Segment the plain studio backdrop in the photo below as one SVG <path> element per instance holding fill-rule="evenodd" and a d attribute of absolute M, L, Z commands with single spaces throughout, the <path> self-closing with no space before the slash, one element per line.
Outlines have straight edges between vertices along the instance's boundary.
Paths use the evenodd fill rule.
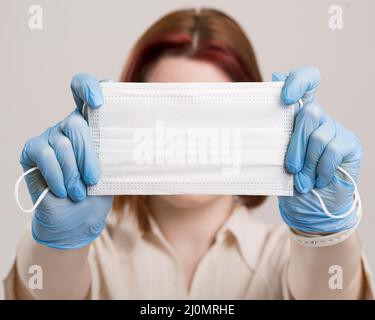
<path fill-rule="evenodd" d="M 364 157 L 359 186 L 363 203 L 364 215 L 360 230 L 363 247 L 371 266 L 375 271 L 374 228 L 375 224 L 374 167 L 375 162 L 374 135 L 375 104 L 373 100 L 375 67 L 373 59 L 375 55 L 374 35 L 375 27 L 375 0 L 337 0 L 333 1 L 287 0 L 280 1 L 260 0 L 222 0 L 204 1 L 182 0 L 111 0 L 107 1 L 73 0 L 36 0 L 2 1 L 0 13 L 1 73 L 1 108 L 2 112 L 0 129 L 1 145 L 0 274 L 2 279 L 9 267 L 22 229 L 31 216 L 20 211 L 14 201 L 13 190 L 16 179 L 22 172 L 19 163 L 19 156 L 25 141 L 62 119 L 74 109 L 74 103 L 69 87 L 72 76 L 79 72 L 92 73 L 100 79 L 105 78 L 118 79 L 129 51 L 136 40 L 150 24 L 163 15 L 175 9 L 184 8 L 214 7 L 230 14 L 241 24 L 250 38 L 257 54 L 264 80 L 269 82 L 273 71 L 286 72 L 297 67 L 312 65 L 320 69 L 322 78 L 318 96 L 319 103 L 334 117 L 360 136 L 364 149 Z M 271 198 L 256 213 L 271 222 L 280 221 L 276 198 Z M 32 5 L 39 5 L 43 10 L 43 30 L 30 30 L 29 20 L 32 15 L 28 11 Z M 338 5 L 344 15 L 342 29 L 332 29 L 329 20 L 332 15 L 329 9 L 336 10 Z M 24 205 L 32 205 L 24 185 L 21 190 L 21 199 Z"/>

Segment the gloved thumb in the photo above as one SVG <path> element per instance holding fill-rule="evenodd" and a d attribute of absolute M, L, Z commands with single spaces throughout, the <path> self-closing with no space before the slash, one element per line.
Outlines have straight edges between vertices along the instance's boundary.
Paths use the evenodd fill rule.
<path fill-rule="evenodd" d="M 296 104 L 301 98 L 304 105 L 311 103 L 318 88 L 320 83 L 320 73 L 318 69 L 313 67 L 305 67 L 303 68 L 297 69 L 290 72 L 288 76 L 286 77 L 284 86 L 281 93 L 281 97 L 283 101 L 286 105 Z"/>
<path fill-rule="evenodd" d="M 77 108 L 81 113 L 83 106 L 85 104 L 92 108 L 99 108 L 103 103 L 103 97 L 101 88 L 98 80 L 94 76 L 82 73 L 81 73 L 74 76 L 71 82 L 71 88 L 74 100 L 75 100 Z"/>

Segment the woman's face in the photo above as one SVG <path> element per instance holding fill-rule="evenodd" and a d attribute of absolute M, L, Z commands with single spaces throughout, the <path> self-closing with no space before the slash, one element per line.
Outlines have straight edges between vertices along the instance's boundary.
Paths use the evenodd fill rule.
<path fill-rule="evenodd" d="M 145 80 L 147 82 L 231 82 L 230 77 L 222 70 L 216 66 L 208 62 L 202 60 L 192 59 L 186 57 L 170 56 L 165 56 L 155 63 L 155 64 L 149 71 Z M 215 195 L 174 195 L 170 196 L 157 196 L 162 200 L 175 207 L 186 208 L 193 208 L 206 205 L 214 201 L 221 196 Z"/>

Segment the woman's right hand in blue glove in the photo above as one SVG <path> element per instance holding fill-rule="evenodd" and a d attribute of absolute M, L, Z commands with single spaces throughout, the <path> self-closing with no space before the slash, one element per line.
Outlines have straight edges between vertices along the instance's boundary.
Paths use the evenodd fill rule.
<path fill-rule="evenodd" d="M 100 167 L 92 145 L 88 124 L 81 114 L 84 103 L 91 108 L 99 108 L 103 102 L 102 92 L 99 83 L 94 77 L 84 74 L 79 74 L 72 78 L 71 87 L 76 105 L 76 109 L 66 118 L 44 132 L 40 135 L 29 140 L 25 145 L 21 154 L 20 163 L 25 171 L 35 167 L 39 169 L 32 172 L 25 177 L 30 195 L 34 203 L 48 185 L 50 190 L 36 209 L 32 222 L 32 230 L 33 238 L 38 242 L 49 247 L 60 249 L 76 249 L 86 246 L 99 236 L 105 225 L 105 219 L 112 205 L 113 196 L 86 196 L 86 186 L 94 185 L 98 182 L 100 175 Z"/>

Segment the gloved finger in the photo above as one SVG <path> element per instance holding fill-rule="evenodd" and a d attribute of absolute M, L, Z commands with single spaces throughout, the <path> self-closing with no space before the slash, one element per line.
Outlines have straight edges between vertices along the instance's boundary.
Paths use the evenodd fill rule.
<path fill-rule="evenodd" d="M 39 170 L 45 181 L 50 189 L 57 197 L 61 198 L 65 198 L 67 194 L 64 183 L 63 174 L 59 164 L 56 158 L 54 151 L 48 143 L 48 137 L 50 128 L 48 129 L 44 135 L 34 138 L 27 142 L 22 152 L 21 159 L 21 165 L 26 169 L 31 168 L 36 166 Z"/>
<path fill-rule="evenodd" d="M 308 140 L 308 144 L 305 158 L 305 162 L 301 171 L 297 173 L 294 177 L 295 185 L 296 190 L 301 193 L 306 193 L 310 191 L 314 186 L 316 182 L 317 172 L 317 168 L 318 162 L 326 147 L 329 143 L 335 136 L 336 132 L 336 128 L 335 123 L 332 119 L 328 118 L 326 122 L 325 122 L 314 131 L 313 131 Z"/>
<path fill-rule="evenodd" d="M 304 67 L 290 72 L 288 76 L 285 81 L 281 94 L 282 101 L 287 105 L 296 104 L 302 97 L 305 105 L 313 101 L 314 95 L 319 85 L 320 81 L 320 73 L 318 69 L 314 67 Z"/>
<path fill-rule="evenodd" d="M 95 185 L 99 181 L 100 173 L 100 166 L 92 144 L 88 125 L 79 112 L 76 110 L 70 114 L 67 118 L 60 123 L 60 128 L 66 137 L 70 140 L 81 177 L 83 181 L 86 185 Z"/>
<path fill-rule="evenodd" d="M 274 82 L 281 81 L 285 81 L 287 77 L 287 75 L 283 73 L 274 72 L 273 74 L 272 72 L 272 81 Z"/>
<path fill-rule="evenodd" d="M 287 171 L 291 173 L 296 174 L 301 171 L 305 162 L 305 157 L 307 149 L 308 141 L 310 136 L 322 123 L 326 121 L 327 115 L 321 107 L 316 104 L 310 104 L 303 107 L 297 115 L 295 121 L 295 127 L 292 135 L 290 140 L 286 156 L 285 164 Z"/>
<path fill-rule="evenodd" d="M 72 145 L 70 141 L 60 130 L 59 126 L 55 126 L 51 131 L 49 138 L 49 143 L 53 149 L 62 170 L 65 185 L 69 198 L 74 201 L 80 201 L 86 199 L 86 188 L 81 179 L 74 153 Z"/>
<path fill-rule="evenodd" d="M 336 136 L 326 147 L 318 163 L 317 170 L 317 176 L 316 187 L 321 188 L 326 187 L 331 181 L 337 168 L 344 162 L 359 163 L 362 157 L 362 149 L 358 138 L 355 134 L 341 126 L 340 124 L 336 123 Z M 355 180 L 357 177 L 357 172 L 350 172 Z"/>
<path fill-rule="evenodd" d="M 86 103 L 89 107 L 94 108 L 99 108 L 103 103 L 103 97 L 101 88 L 99 83 L 96 78 L 90 75 L 81 73 L 74 76 L 71 82 L 71 88 L 76 105 L 78 110 L 82 111 L 83 104 Z"/>

